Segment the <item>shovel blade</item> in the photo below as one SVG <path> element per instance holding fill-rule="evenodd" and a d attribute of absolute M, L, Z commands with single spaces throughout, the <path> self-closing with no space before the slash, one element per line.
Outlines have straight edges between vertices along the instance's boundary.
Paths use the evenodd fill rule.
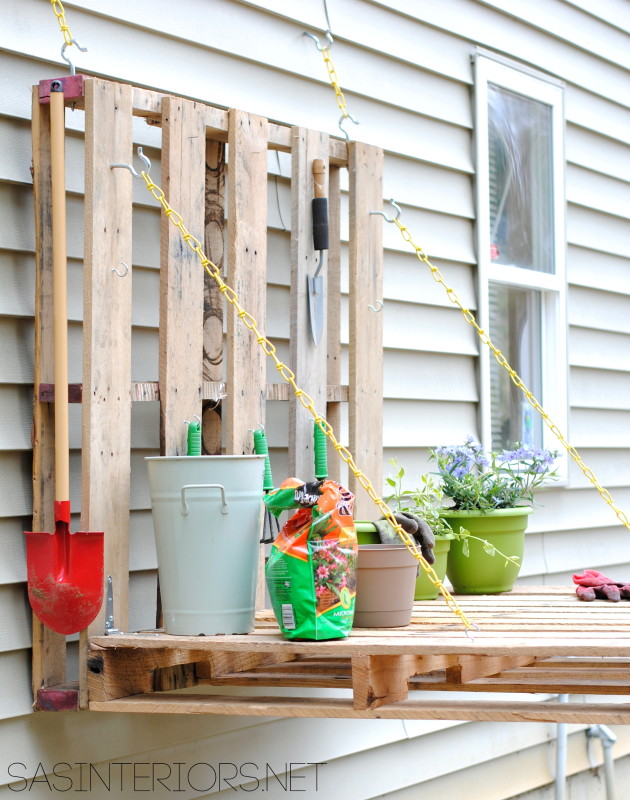
<path fill-rule="evenodd" d="M 55 534 L 44 532 L 25 532 L 26 540 L 28 595 L 33 612 L 42 623 L 57 633 L 68 635 L 83 630 L 93 621 L 99 612 L 103 601 L 104 583 L 103 532 L 77 532 L 71 535 L 65 522 L 57 522 Z"/>
<path fill-rule="evenodd" d="M 316 346 L 319 344 L 322 335 L 324 318 L 323 299 L 323 277 L 313 277 L 307 276 L 307 289 L 309 309 L 310 327 L 313 341 Z"/>

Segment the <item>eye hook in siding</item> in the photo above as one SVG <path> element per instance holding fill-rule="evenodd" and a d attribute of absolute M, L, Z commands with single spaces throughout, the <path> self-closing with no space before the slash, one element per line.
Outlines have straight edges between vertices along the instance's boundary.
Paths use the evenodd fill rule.
<path fill-rule="evenodd" d="M 326 32 L 326 37 L 328 41 L 327 45 L 322 46 L 318 37 L 311 33 L 306 31 L 303 32 L 305 36 L 307 36 L 314 40 L 317 49 L 321 52 L 325 49 L 328 49 L 333 46 L 334 40 L 331 32 L 329 28 Z"/>
<path fill-rule="evenodd" d="M 345 130 L 344 125 L 345 120 L 348 119 L 356 125 L 359 125 L 360 123 L 351 113 L 344 112 L 340 118 L 338 125 L 339 129 L 345 134 L 346 141 L 350 141 L 350 137 L 349 132 Z"/>
<path fill-rule="evenodd" d="M 74 64 L 71 59 L 67 56 L 65 52 L 68 47 L 73 44 L 82 52 L 87 52 L 88 48 L 80 45 L 78 41 L 74 37 L 68 42 L 64 42 L 61 49 L 61 56 L 64 61 L 68 64 L 70 69 L 71 75 L 76 75 Z"/>

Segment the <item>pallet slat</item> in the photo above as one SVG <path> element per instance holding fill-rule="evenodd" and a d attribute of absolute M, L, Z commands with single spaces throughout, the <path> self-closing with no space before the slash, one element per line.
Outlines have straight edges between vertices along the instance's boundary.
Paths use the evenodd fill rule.
<path fill-rule="evenodd" d="M 630 724 L 630 706 L 626 704 L 565 703 L 489 701 L 485 698 L 482 704 L 472 700 L 437 700 L 425 701 L 409 700 L 373 709 L 355 709 L 351 700 L 311 698 L 241 697 L 166 694 L 158 696 L 149 694 L 104 703 L 94 702 L 90 704 L 90 710 L 127 713 L 194 714 L 225 714 L 239 716 L 353 718 L 366 719 L 414 719 L 495 721 L 512 722 L 554 722 L 600 724 Z"/>

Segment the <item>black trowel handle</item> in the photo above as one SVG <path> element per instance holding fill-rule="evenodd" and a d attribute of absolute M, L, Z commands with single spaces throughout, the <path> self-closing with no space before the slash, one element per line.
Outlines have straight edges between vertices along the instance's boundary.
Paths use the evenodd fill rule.
<path fill-rule="evenodd" d="M 326 175 L 327 169 L 325 160 L 319 159 L 314 159 L 313 164 L 314 190 L 314 198 L 312 202 L 313 232 L 313 244 L 314 250 L 319 251 L 327 250 L 329 246 L 328 209 L 328 201 L 326 195 Z"/>

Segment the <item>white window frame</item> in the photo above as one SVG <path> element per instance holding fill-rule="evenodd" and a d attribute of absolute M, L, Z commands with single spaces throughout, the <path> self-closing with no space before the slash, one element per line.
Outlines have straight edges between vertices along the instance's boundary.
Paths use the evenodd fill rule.
<path fill-rule="evenodd" d="M 566 249 L 565 217 L 564 146 L 564 116 L 562 83 L 499 57 L 480 51 L 475 56 L 475 136 L 477 217 L 476 236 L 478 267 L 478 316 L 481 327 L 489 333 L 489 285 L 490 281 L 541 291 L 542 339 L 542 395 L 536 398 L 555 425 L 567 436 L 568 406 L 568 374 L 565 255 Z M 493 264 L 490 258 L 490 224 L 488 118 L 488 84 L 494 85 L 544 103 L 551 107 L 552 134 L 552 153 L 554 262 L 555 270 L 553 274 L 512 266 Z M 481 436 L 485 447 L 491 447 L 490 359 L 495 358 L 488 347 L 482 345 L 480 350 Z M 559 449 L 559 442 L 547 425 L 543 423 L 543 447 Z M 567 458 L 559 461 L 559 476 L 566 478 L 568 473 Z"/>

